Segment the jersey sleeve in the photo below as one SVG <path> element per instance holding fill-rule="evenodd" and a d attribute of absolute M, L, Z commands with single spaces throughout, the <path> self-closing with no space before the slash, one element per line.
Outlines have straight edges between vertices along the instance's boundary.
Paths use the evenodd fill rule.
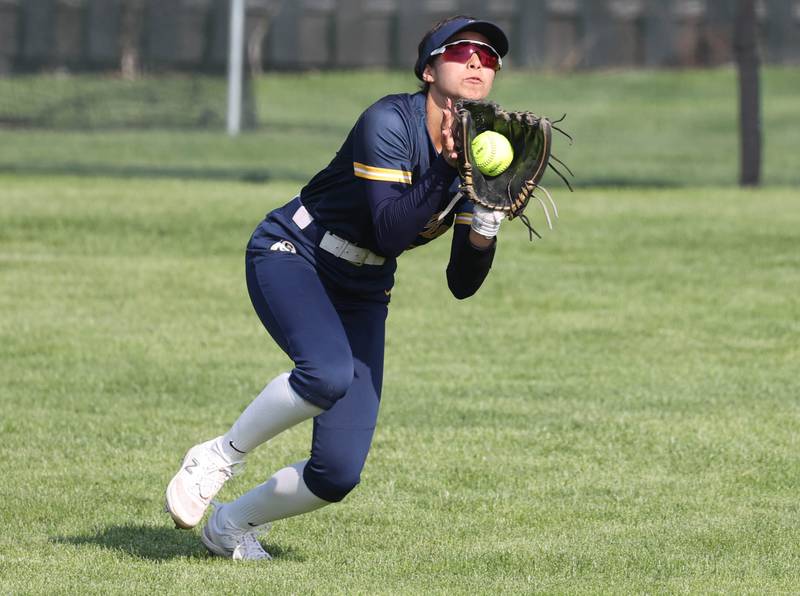
<path fill-rule="evenodd" d="M 466 197 L 462 197 L 454 208 L 455 216 L 454 221 L 454 225 L 463 225 L 470 226 L 472 222 L 474 203 Z"/>
<path fill-rule="evenodd" d="M 353 143 L 353 172 L 363 186 L 370 210 L 378 252 L 388 257 L 396 257 L 410 245 L 438 208 L 442 196 L 458 173 L 440 155 L 426 172 L 415 172 L 413 139 L 416 134 L 413 126 L 395 105 L 378 103 L 370 107 L 362 116 L 355 127 Z"/>

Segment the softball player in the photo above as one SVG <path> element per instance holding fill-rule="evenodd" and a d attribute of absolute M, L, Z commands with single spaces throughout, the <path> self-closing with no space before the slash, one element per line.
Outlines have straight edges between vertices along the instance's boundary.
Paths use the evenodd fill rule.
<path fill-rule="evenodd" d="M 376 425 L 382 386 L 385 322 L 397 257 L 406 250 L 428 243 L 452 227 L 451 253 L 446 272 L 448 285 L 455 298 L 467 298 L 478 290 L 490 269 L 502 215 L 459 199 L 455 149 L 452 135 L 454 99 L 485 99 L 509 46 L 505 34 L 494 24 L 458 15 L 438 23 L 421 41 L 414 73 L 425 84 L 419 93 L 390 95 L 379 100 L 362 114 L 334 158 L 290 202 L 268 214 L 253 233 L 246 250 L 246 281 L 253 305 L 266 330 L 292 360 L 295 368 L 274 378 L 223 435 L 192 447 L 166 491 L 166 508 L 179 527 L 190 528 L 199 523 L 214 496 L 250 451 L 300 421 L 314 418 L 310 458 L 287 466 L 233 502 L 216 505 L 200 536 L 213 554 L 242 560 L 269 559 L 255 534 L 273 521 L 308 512 L 343 499 L 358 483 Z"/>

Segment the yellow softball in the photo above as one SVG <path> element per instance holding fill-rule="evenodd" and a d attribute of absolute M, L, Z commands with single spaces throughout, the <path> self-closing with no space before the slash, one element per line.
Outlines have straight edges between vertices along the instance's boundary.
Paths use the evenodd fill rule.
<path fill-rule="evenodd" d="M 490 176 L 497 176 L 507 169 L 513 160 L 514 154 L 512 147 L 508 139 L 501 134 L 493 131 L 485 131 L 474 138 L 471 144 L 472 151 L 477 168 L 485 175 Z"/>

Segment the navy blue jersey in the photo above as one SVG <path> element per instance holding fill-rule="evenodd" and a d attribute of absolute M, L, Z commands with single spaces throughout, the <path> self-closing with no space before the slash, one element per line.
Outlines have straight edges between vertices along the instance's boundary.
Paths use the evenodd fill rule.
<path fill-rule="evenodd" d="M 457 191 L 459 181 L 457 172 L 436 150 L 427 132 L 426 117 L 426 94 L 391 94 L 371 106 L 361 115 L 333 160 L 302 189 L 299 199 L 271 212 L 255 231 L 248 248 L 250 252 L 268 251 L 276 241 L 287 240 L 297 243 L 296 250 L 307 258 L 327 280 L 339 287 L 366 296 L 392 287 L 397 256 L 406 250 L 427 243 L 453 227 L 450 256 L 446 271 L 448 286 L 455 297 L 464 298 L 474 294 L 483 282 L 492 264 L 496 243 L 485 249 L 475 248 L 469 239 L 473 205 L 463 198 L 440 219 L 440 214 L 449 206 Z M 315 248 L 325 230 L 385 257 L 386 261 L 380 266 L 359 266 Z M 293 215 L 301 203 L 313 218 L 313 223 L 301 231 L 293 222 Z"/>
<path fill-rule="evenodd" d="M 441 221 L 438 216 L 450 202 L 457 190 L 458 174 L 437 152 L 428 134 L 426 123 L 426 97 L 424 93 L 388 95 L 371 106 L 361 115 L 333 160 L 301 190 L 301 200 L 314 218 L 330 231 L 356 244 L 388 257 L 395 257 L 403 251 L 426 243 L 447 231 L 454 223 L 467 225 L 471 222 L 472 203 L 462 199 Z"/>

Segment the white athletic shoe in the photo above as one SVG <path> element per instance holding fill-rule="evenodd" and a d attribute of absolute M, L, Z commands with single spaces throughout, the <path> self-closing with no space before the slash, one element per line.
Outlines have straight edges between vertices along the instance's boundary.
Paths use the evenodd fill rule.
<path fill-rule="evenodd" d="M 247 561 L 254 560 L 272 560 L 271 555 L 265 551 L 258 539 L 258 534 L 262 534 L 269 530 L 270 524 L 266 524 L 244 531 L 225 523 L 220 523 L 220 511 L 226 506 L 215 503 L 215 509 L 202 529 L 201 540 L 211 553 L 218 556 Z"/>
<path fill-rule="evenodd" d="M 186 529 L 196 526 L 201 520 L 207 508 L 224 483 L 243 467 L 243 463 L 230 462 L 213 447 L 216 438 L 191 448 L 187 453 L 179 470 L 172 479 L 167 488 L 165 509 L 171 516 L 178 527 Z"/>

